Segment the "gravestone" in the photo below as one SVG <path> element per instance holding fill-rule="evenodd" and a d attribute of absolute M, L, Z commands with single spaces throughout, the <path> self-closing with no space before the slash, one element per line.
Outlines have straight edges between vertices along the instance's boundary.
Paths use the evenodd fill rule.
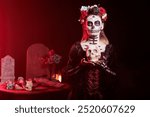
<path fill-rule="evenodd" d="M 5 57 L 1 59 L 1 83 L 3 83 L 7 81 L 12 81 L 12 83 L 15 79 L 15 74 L 14 76 L 15 72 L 15 61 L 10 55 L 6 55 Z"/>
<path fill-rule="evenodd" d="M 49 71 L 47 66 L 42 64 L 44 63 L 41 60 L 42 57 L 48 54 L 49 48 L 44 45 L 40 43 L 35 43 L 37 44 L 33 44 L 27 49 L 27 53 L 26 66 L 26 79 L 30 78 L 34 78 L 43 77 L 48 78 L 49 76 Z"/>

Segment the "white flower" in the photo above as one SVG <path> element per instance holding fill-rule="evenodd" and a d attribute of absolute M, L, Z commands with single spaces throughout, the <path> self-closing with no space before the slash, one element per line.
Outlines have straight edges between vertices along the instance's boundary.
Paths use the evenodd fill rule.
<path fill-rule="evenodd" d="M 102 15 L 102 19 L 105 19 L 107 17 L 107 13 L 106 13 Z"/>
<path fill-rule="evenodd" d="M 79 10 L 83 11 L 87 11 L 88 9 L 88 7 L 86 6 L 81 6 L 81 9 Z"/>

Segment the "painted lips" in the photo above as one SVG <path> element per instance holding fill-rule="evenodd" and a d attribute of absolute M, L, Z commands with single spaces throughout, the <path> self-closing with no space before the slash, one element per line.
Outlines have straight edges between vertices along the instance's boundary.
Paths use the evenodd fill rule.
<path fill-rule="evenodd" d="M 98 30 L 88 30 L 92 33 L 98 33 L 100 31 Z"/>

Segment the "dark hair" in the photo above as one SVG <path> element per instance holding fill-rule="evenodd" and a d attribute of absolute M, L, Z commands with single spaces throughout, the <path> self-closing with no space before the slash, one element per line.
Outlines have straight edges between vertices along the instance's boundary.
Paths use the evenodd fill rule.
<path fill-rule="evenodd" d="M 98 15 L 99 13 L 99 8 L 98 7 L 94 7 L 90 9 L 89 8 L 88 14 L 91 15 L 89 14 Z"/>

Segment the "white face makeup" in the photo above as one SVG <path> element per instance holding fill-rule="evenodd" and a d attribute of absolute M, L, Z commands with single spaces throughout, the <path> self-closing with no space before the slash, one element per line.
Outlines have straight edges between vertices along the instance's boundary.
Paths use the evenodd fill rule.
<path fill-rule="evenodd" d="M 84 27 L 87 32 L 88 36 L 89 36 L 87 40 L 88 41 L 83 42 L 85 41 L 81 42 L 81 45 L 84 51 L 86 51 L 86 53 L 87 61 L 94 62 L 95 62 L 99 61 L 101 57 L 101 53 L 105 51 L 106 44 L 104 44 L 104 43 L 100 41 L 100 34 L 104 27 L 104 24 L 101 19 L 100 16 L 96 15 L 89 15 L 86 20 Z"/>
<path fill-rule="evenodd" d="M 87 31 L 89 35 L 98 35 L 103 28 L 103 24 L 101 18 L 99 16 L 95 15 L 89 15 L 87 18 L 87 24 L 86 22 Z"/>

